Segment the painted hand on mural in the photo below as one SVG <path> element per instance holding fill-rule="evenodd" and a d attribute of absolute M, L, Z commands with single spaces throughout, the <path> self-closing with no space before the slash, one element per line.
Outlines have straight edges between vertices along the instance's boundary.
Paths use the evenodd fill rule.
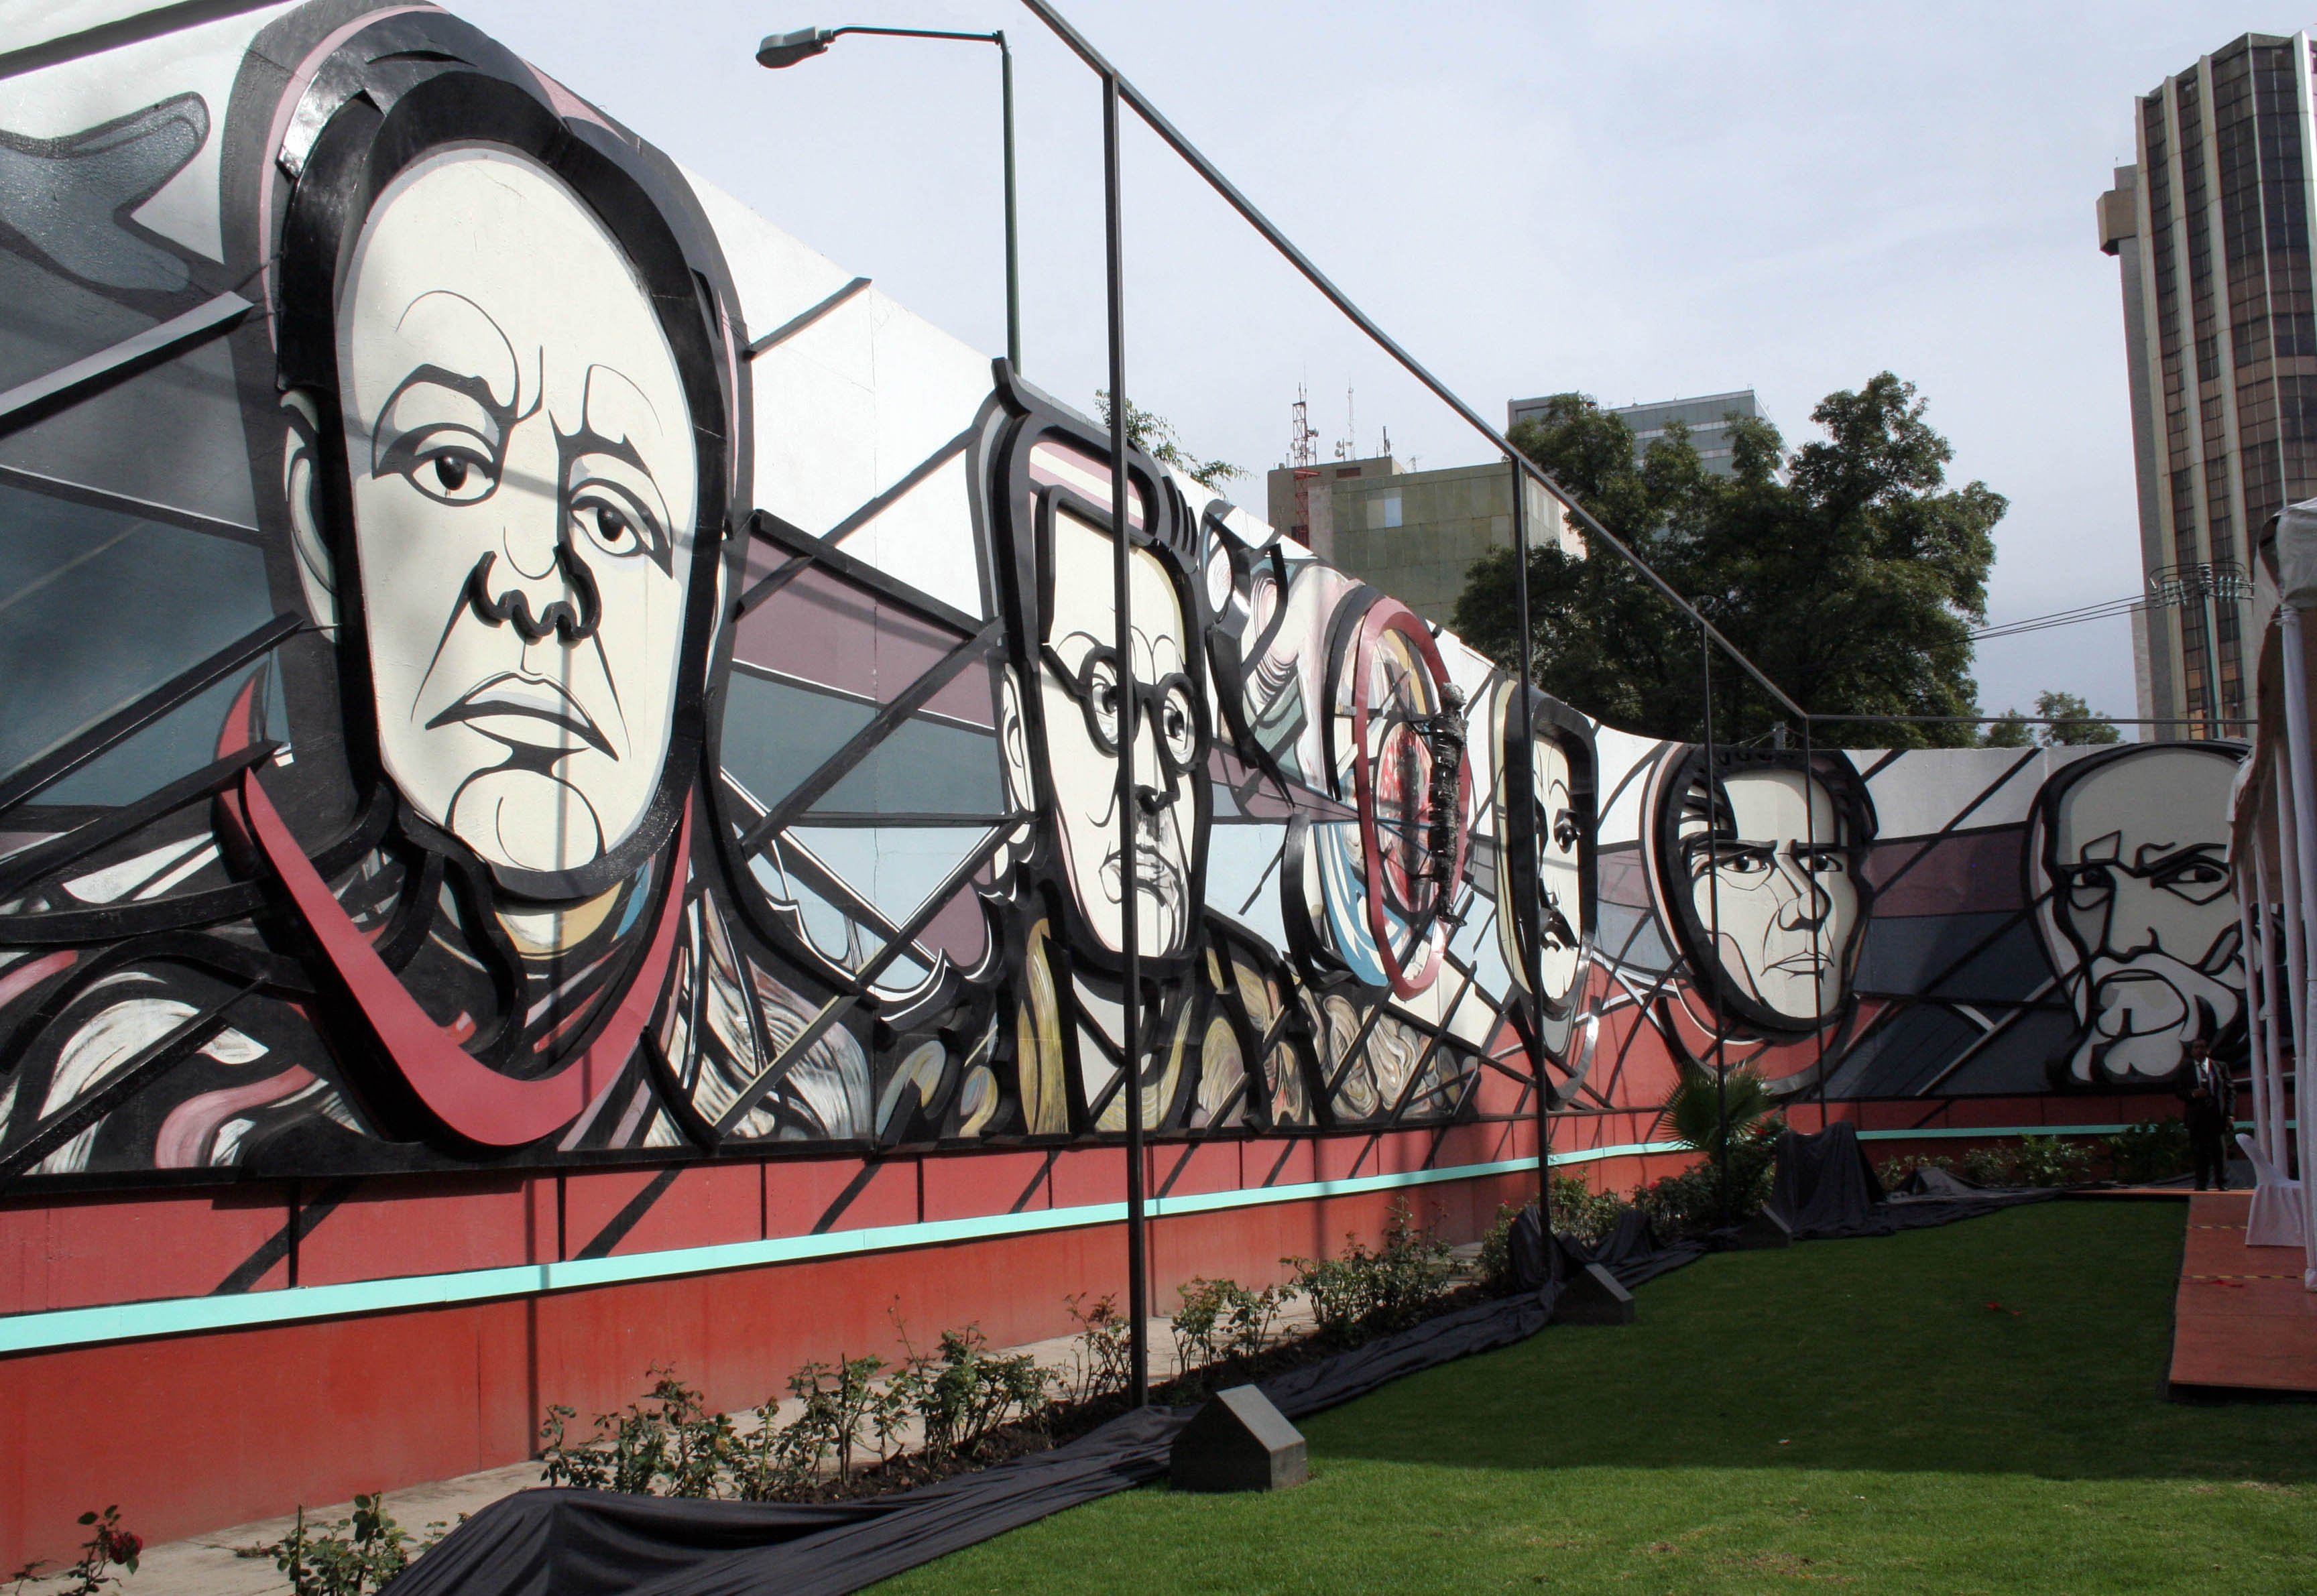
<path fill-rule="evenodd" d="M 2144 1084 L 2177 1077 L 2189 1041 L 2221 1042 L 2241 1024 L 2244 979 L 2240 918 L 2227 863 L 2227 802 L 2237 763 L 2233 752 L 2188 744 L 2124 750 L 2062 768 L 2039 796 L 2028 862 L 2048 955 L 2082 1028 L 2068 1056 L 2053 1064 L 2054 1075 L 2078 1085 Z"/>

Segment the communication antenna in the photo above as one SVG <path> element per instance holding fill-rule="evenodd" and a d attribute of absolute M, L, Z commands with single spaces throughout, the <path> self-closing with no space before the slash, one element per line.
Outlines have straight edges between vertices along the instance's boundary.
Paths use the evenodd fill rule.
<path fill-rule="evenodd" d="M 1308 548 L 1311 545 L 1310 504 L 1311 483 L 1319 476 L 1316 438 L 1309 422 L 1306 386 L 1299 381 L 1298 397 L 1292 408 L 1290 468 L 1293 484 L 1293 522 L 1287 530 L 1290 538 Z"/>
<path fill-rule="evenodd" d="M 1345 458 L 1357 458 L 1355 413 L 1353 387 L 1347 383 L 1346 397 L 1347 426 L 1344 442 L 1345 446 Z"/>
<path fill-rule="evenodd" d="M 1382 457 L 1389 458 L 1391 454 L 1391 446 L 1390 441 L 1388 425 L 1381 430 L 1382 441 L 1380 447 L 1380 453 Z"/>

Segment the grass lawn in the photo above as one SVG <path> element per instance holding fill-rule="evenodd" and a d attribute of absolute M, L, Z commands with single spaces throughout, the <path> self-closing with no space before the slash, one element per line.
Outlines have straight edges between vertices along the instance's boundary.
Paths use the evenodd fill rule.
<path fill-rule="evenodd" d="M 1628 1328 L 1553 1328 L 1519 1346 L 1434 1370 L 1309 1421 L 1311 1484 L 1278 1496 L 1200 1497 L 1153 1486 L 1093 1503 L 941 1561 L 880 1588 L 893 1592 L 1467 1592 L 1502 1589 L 1758 1592 L 1821 1581 L 1878 1592 L 2317 1592 L 2317 1404 L 2173 1405 L 2161 1398 L 2185 1204 L 2055 1202 L 1888 1239 L 1811 1243 L 1786 1252 L 1713 1255 L 1640 1290 L 1640 1324 Z"/>

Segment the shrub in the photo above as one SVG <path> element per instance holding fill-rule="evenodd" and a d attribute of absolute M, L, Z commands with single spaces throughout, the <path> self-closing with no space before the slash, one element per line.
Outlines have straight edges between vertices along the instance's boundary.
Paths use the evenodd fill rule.
<path fill-rule="evenodd" d="M 1524 1209 L 1510 1204 L 1500 1204 L 1493 1221 L 1482 1237 L 1474 1267 L 1475 1279 L 1482 1290 L 1491 1296 L 1509 1295 L 1516 1288 L 1512 1266 L 1510 1239 L 1512 1227 Z"/>
<path fill-rule="evenodd" d="M 1898 1190 L 1918 1169 L 1936 1169 L 1953 1174 L 1957 1172 L 1956 1162 L 1947 1155 L 1907 1154 L 1887 1158 L 1876 1165 L 1877 1176 L 1886 1192 Z"/>
<path fill-rule="evenodd" d="M 1236 1364 L 1252 1359 L 1263 1351 L 1289 1292 L 1277 1287 L 1253 1291 L 1230 1279 L 1196 1279 L 1177 1288 L 1181 1306 L 1169 1322 L 1176 1345 L 1178 1369 L 1184 1374 L 1219 1364 Z"/>
<path fill-rule="evenodd" d="M 1311 1298 L 1319 1333 L 1350 1345 L 1372 1333 L 1401 1328 L 1426 1316 L 1449 1291 L 1454 1278 L 1453 1250 L 1429 1228 L 1417 1229 L 1403 1202 L 1394 1206 L 1388 1219 L 1383 1247 L 1373 1251 L 1355 1237 L 1347 1235 L 1344 1253 L 1333 1260 L 1284 1259 L 1281 1262 L 1295 1271 L 1292 1289 Z"/>
<path fill-rule="evenodd" d="M 2164 1180 L 2187 1172 L 2193 1165 L 2185 1122 L 2176 1118 L 2135 1124 L 2102 1139 L 2101 1146 L 2107 1157 L 2111 1178 L 2126 1184 L 2143 1184 Z"/>
<path fill-rule="evenodd" d="M 1051 1378 L 1029 1354 L 992 1354 L 977 1325 L 941 1333 L 935 1357 L 910 1356 L 893 1386 L 914 1407 L 921 1422 L 926 1449 L 934 1455 L 971 1458 L 992 1432 L 1013 1420 L 1035 1417 L 1046 1407 Z"/>
<path fill-rule="evenodd" d="M 1557 1175 L 1551 1180 L 1552 1228 L 1557 1234 L 1592 1247 L 1608 1235 L 1630 1204 L 1611 1193 L 1594 1191 L 1580 1176 Z"/>
<path fill-rule="evenodd" d="M 434 1533 L 419 1541 L 401 1528 L 388 1511 L 381 1493 L 354 1497 L 353 1516 L 309 1530 L 300 1507 L 291 1536 L 257 1549 L 261 1555 L 271 1555 L 279 1569 L 287 1575 L 294 1596 L 358 1596 L 382 1589 L 439 1538 L 446 1527 L 439 1522 L 426 1526 Z"/>
<path fill-rule="evenodd" d="M 93 1531 L 74 1565 L 55 1577 L 73 1579 L 76 1583 L 60 1592 L 58 1596 L 98 1596 L 105 1588 L 121 1584 L 121 1577 L 109 1571 L 116 1565 L 130 1574 L 136 1574 L 143 1547 L 141 1537 L 120 1527 L 118 1506 L 114 1503 L 99 1512 L 92 1510 L 78 1516 L 77 1524 Z M 11 1576 L 17 1592 L 38 1577 L 44 1562 L 35 1561 L 25 1564 Z"/>
<path fill-rule="evenodd" d="M 699 1392 L 682 1384 L 672 1369 L 655 1366 L 649 1372 L 655 1381 L 649 1394 L 620 1413 L 597 1415 L 590 1440 L 573 1446 L 567 1440 L 567 1424 L 577 1413 L 568 1405 L 550 1406 L 541 1429 L 543 1476 L 545 1485 L 650 1494 L 664 1481 L 667 1495 L 713 1496 L 718 1476 L 729 1453 L 733 1431 L 729 1416 L 706 1413 Z"/>
<path fill-rule="evenodd" d="M 1973 1149 L 1962 1160 L 1962 1177 L 1978 1185 L 1990 1187 L 2055 1187 L 2081 1183 L 2090 1178 L 2091 1155 L 2084 1146 L 2054 1135 L 2035 1135 Z"/>
<path fill-rule="evenodd" d="M 1782 1118 L 1773 1115 L 1745 1128 L 1731 1137 L 1729 1154 L 1730 1214 L 1723 1215 L 1722 1172 L 1717 1162 L 1711 1158 L 1636 1190 L 1633 1200 L 1659 1238 L 1698 1237 L 1726 1224 L 1740 1224 L 1759 1211 L 1769 1197 L 1775 1174 L 1775 1144 L 1785 1128 Z"/>
<path fill-rule="evenodd" d="M 1078 1293 L 1065 1298 L 1069 1315 L 1078 1327 L 1077 1334 L 1075 1398 L 1081 1403 L 1126 1390 L 1132 1373 L 1132 1326 L 1117 1307 L 1115 1297 L 1108 1294 L 1096 1300 L 1090 1307 L 1082 1307 L 1086 1293 Z"/>

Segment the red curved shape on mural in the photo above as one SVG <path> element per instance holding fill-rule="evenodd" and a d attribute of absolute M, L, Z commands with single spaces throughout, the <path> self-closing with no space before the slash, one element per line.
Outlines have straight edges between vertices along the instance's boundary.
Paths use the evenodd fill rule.
<path fill-rule="evenodd" d="M 244 776 L 241 797 L 251 831 L 324 951 L 367 1017 L 382 1048 L 419 1099 L 449 1129 L 479 1145 L 507 1148 L 537 1140 L 571 1121 L 630 1058 L 653 1011 L 673 953 L 688 856 L 692 816 L 687 804 L 667 864 L 666 894 L 643 960 L 609 1021 L 590 1046 L 548 1077 L 523 1081 L 497 1073 L 466 1052 L 424 1012 L 335 897 L 268 799 L 253 770 Z"/>
<path fill-rule="evenodd" d="M 1445 938 L 1436 919 L 1426 935 L 1421 967 L 1411 976 L 1393 951 L 1383 896 L 1383 869 L 1377 816 L 1378 794 L 1365 750 L 1370 713 L 1366 664 L 1367 656 L 1387 631 L 1401 635 L 1432 675 L 1436 692 L 1450 680 L 1436 642 L 1419 617 L 1401 602 L 1381 596 L 1361 619 L 1361 632 L 1353 650 L 1354 744 L 1360 751 L 1354 762 L 1355 792 L 1359 816 L 1367 894 L 1366 918 L 1380 959 L 1396 995 L 1406 1001 L 1430 988 L 1443 963 Z M 1468 762 L 1460 767 L 1457 797 L 1456 843 L 1450 877 L 1442 895 L 1449 898 L 1463 878 L 1470 843 L 1471 769 Z"/>

